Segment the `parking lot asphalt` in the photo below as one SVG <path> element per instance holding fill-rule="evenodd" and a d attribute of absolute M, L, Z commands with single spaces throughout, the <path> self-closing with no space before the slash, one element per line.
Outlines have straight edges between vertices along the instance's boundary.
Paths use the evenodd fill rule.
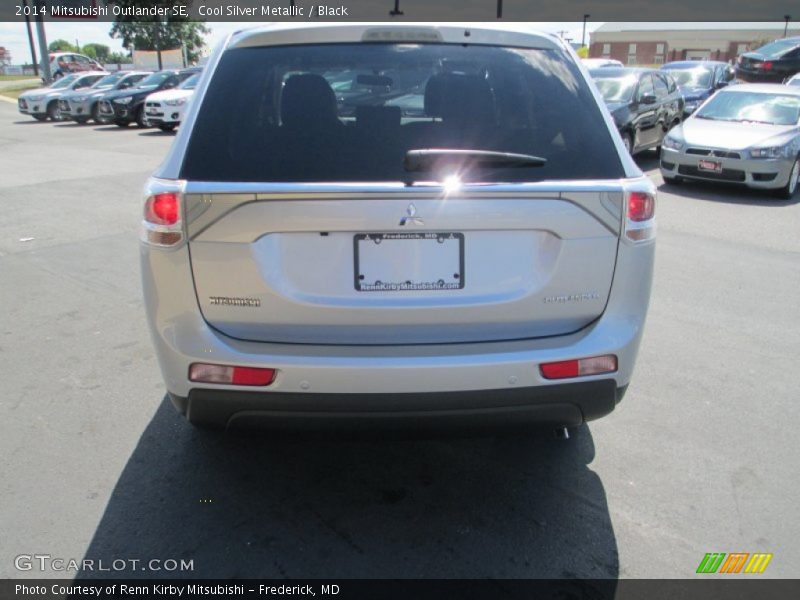
<path fill-rule="evenodd" d="M 649 319 L 633 383 L 616 413 L 583 427 L 566 442 L 541 431 L 524 437 L 416 440 L 309 440 L 211 434 L 195 431 L 168 404 L 146 328 L 140 290 L 137 241 L 142 185 L 173 139 L 155 130 L 43 123 L 19 115 L 13 105 L 0 102 L 0 373 L 0 499 L 0 577 L 73 577 L 75 572 L 16 570 L 15 556 L 38 554 L 69 560 L 193 560 L 193 572 L 83 571 L 80 576 L 289 577 L 692 577 L 705 552 L 769 552 L 775 554 L 763 577 L 800 577 L 800 515 L 798 358 L 800 354 L 800 199 L 778 202 L 761 193 L 709 185 L 664 186 L 652 155 L 636 159 L 659 186 L 657 266 Z"/>

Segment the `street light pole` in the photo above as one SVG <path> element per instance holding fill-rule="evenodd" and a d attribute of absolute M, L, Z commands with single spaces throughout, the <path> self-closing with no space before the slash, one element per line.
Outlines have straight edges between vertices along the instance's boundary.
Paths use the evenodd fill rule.
<path fill-rule="evenodd" d="M 34 70 L 34 74 L 37 78 L 39 75 L 39 68 L 37 56 L 34 42 L 29 13 L 29 9 L 28 0 L 23 0 L 24 5 L 26 10 L 25 17 L 27 31 L 30 49 L 32 57 L 32 62 Z"/>
<path fill-rule="evenodd" d="M 585 39 L 586 27 L 587 19 L 590 18 L 590 14 L 584 14 L 583 17 L 583 25 L 582 36 L 581 47 L 585 47 Z"/>
<path fill-rule="evenodd" d="M 501 19 L 503 14 L 503 0 L 497 0 L 497 6 L 496 17 L 497 19 Z"/>
<path fill-rule="evenodd" d="M 42 71 L 42 76 L 46 85 L 50 85 L 52 81 L 52 76 L 50 68 L 50 62 L 46 36 L 44 25 L 43 16 L 45 3 L 44 0 L 33 0 L 37 9 L 37 13 L 35 18 L 36 22 L 38 42 L 39 42 Z"/>
<path fill-rule="evenodd" d="M 784 15 L 785 25 L 785 27 L 783 37 L 787 37 L 788 30 L 788 26 L 791 18 L 791 15 L 786 14 L 788 15 Z"/>

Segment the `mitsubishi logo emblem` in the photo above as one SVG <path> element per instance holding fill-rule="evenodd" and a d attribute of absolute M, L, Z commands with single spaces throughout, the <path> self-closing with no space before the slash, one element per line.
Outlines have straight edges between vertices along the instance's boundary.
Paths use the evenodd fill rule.
<path fill-rule="evenodd" d="M 411 202 L 406 209 L 406 215 L 402 217 L 399 223 L 400 226 L 404 226 L 408 224 L 423 226 L 425 221 L 421 218 L 416 216 L 417 212 L 416 206 Z"/>

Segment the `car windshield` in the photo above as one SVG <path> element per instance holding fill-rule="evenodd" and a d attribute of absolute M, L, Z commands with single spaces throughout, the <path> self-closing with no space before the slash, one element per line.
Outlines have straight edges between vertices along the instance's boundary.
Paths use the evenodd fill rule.
<path fill-rule="evenodd" d="M 54 89 L 60 89 L 65 88 L 69 86 L 77 79 L 78 75 L 73 73 L 72 75 L 66 76 L 54 81 L 50 87 Z"/>
<path fill-rule="evenodd" d="M 696 115 L 696 118 L 713 120 L 743 122 L 749 122 L 779 125 L 796 125 L 800 119 L 800 96 L 795 95 L 770 93 L 732 91 L 718 93 L 711 98 Z"/>
<path fill-rule="evenodd" d="M 179 89 L 191 90 L 195 88 L 200 77 L 199 73 L 190 77 L 179 86 Z"/>
<path fill-rule="evenodd" d="M 610 103 L 618 103 L 630 101 L 637 84 L 637 77 L 632 75 L 621 77 L 595 77 L 594 80 L 605 102 Z"/>
<path fill-rule="evenodd" d="M 693 67 L 695 68 L 673 69 L 664 69 L 675 80 L 679 87 L 684 88 L 706 88 L 710 87 L 712 72 L 709 68 Z"/>
<path fill-rule="evenodd" d="M 793 76 L 787 83 L 788 85 L 793 86 L 800 86 L 800 76 Z"/>
<path fill-rule="evenodd" d="M 363 44 L 294 45 L 232 49 L 223 55 L 204 96 L 199 117 L 194 124 L 181 171 L 183 178 L 204 181 L 324 182 L 409 181 L 403 164 L 409 151 L 428 148 L 478 150 L 524 154 L 547 159 L 543 167 L 530 161 L 515 168 L 498 164 L 472 168 L 466 164 L 456 165 L 453 173 L 463 181 L 538 181 L 544 179 L 615 179 L 625 175 L 603 116 L 577 66 L 564 51 L 472 45 L 371 43 Z"/>
<path fill-rule="evenodd" d="M 158 72 L 150 75 L 139 83 L 137 87 L 142 88 L 154 88 L 161 84 L 164 80 L 168 78 L 173 73 L 167 72 Z"/>
<path fill-rule="evenodd" d="M 93 87 L 97 88 L 107 86 L 111 86 L 120 80 L 125 76 L 125 72 L 118 72 L 107 75 L 103 77 L 95 83 Z"/>
<path fill-rule="evenodd" d="M 769 58 L 779 58 L 784 54 L 798 47 L 798 43 L 796 41 L 778 40 L 777 41 L 770 43 L 755 50 L 753 52 L 757 53 Z"/>

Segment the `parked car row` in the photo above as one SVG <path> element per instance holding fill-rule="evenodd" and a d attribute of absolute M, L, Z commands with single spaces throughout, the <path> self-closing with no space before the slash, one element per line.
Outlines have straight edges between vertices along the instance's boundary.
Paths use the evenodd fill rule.
<path fill-rule="evenodd" d="M 124 128 L 134 122 L 141 127 L 154 125 L 166 131 L 171 131 L 180 123 L 185 105 L 193 93 L 201 68 L 192 67 L 179 70 L 165 70 L 156 72 L 132 71 L 111 73 L 100 71 L 68 74 L 54 81 L 52 85 L 23 93 L 18 100 L 19 111 L 41 121 L 49 119 L 55 121 L 72 120 L 82 125 L 91 120 L 101 124 L 112 123 Z M 147 110 L 145 105 L 152 96 L 152 106 Z"/>

